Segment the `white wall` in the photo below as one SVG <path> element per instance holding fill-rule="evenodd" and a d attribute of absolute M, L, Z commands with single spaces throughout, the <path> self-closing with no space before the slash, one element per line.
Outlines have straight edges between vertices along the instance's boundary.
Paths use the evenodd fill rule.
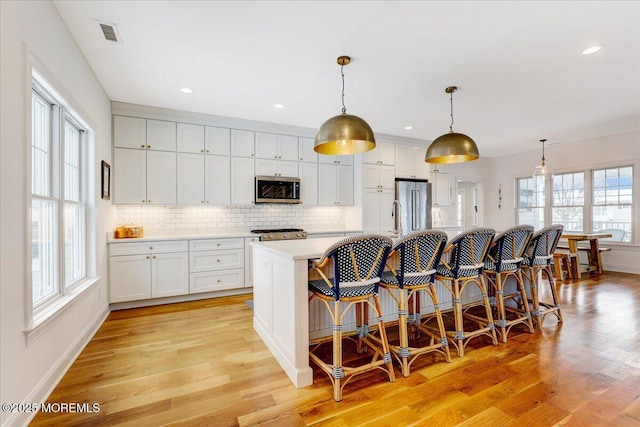
<path fill-rule="evenodd" d="M 43 402 L 77 354 L 84 346 L 107 312 L 107 280 L 106 231 L 112 229 L 115 211 L 109 202 L 97 199 L 97 245 L 93 249 L 97 255 L 96 272 L 101 279 L 84 293 L 33 342 L 26 346 L 23 331 L 26 325 L 25 302 L 25 274 L 30 267 L 27 250 L 31 246 L 25 240 L 26 221 L 28 217 L 25 206 L 27 193 L 25 170 L 28 141 L 26 132 L 29 127 L 27 110 L 30 103 L 29 51 L 42 67 L 41 71 L 93 128 L 96 142 L 94 164 L 99 165 L 101 159 L 110 161 L 111 112 L 108 98 L 52 3 L 48 1 L 0 1 L 1 53 L 0 84 L 1 103 L 0 188 L 1 245 L 0 250 L 1 303 L 0 402 Z M 0 419 L 1 425 L 25 425 L 29 415 L 1 412 Z M 99 166 L 93 179 L 95 193 L 100 194 Z"/>
<path fill-rule="evenodd" d="M 611 166 L 635 165 L 634 192 L 634 231 L 635 245 L 605 244 L 612 247 L 612 251 L 603 255 L 606 270 L 636 273 L 640 274 L 640 266 L 637 261 L 640 257 L 640 131 L 633 132 L 550 146 L 545 147 L 545 157 L 552 173 L 559 173 Z M 535 166 L 541 161 L 541 146 L 536 150 L 490 159 L 490 172 L 487 187 L 484 192 L 489 209 L 488 214 L 484 216 L 484 225 L 500 230 L 514 225 L 516 216 L 514 183 L 516 178 L 530 176 Z M 499 184 L 502 186 L 502 209 L 497 209 Z"/>

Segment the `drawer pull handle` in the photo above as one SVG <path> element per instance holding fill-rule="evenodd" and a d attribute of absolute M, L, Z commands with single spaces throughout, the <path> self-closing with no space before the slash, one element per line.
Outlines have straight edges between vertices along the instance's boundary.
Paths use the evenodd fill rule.
<path fill-rule="evenodd" d="M 220 262 L 222 260 L 218 259 L 217 258 L 216 262 Z"/>
<path fill-rule="evenodd" d="M 155 254 L 154 256 L 152 256 L 153 259 L 157 259 L 156 258 Z"/>
<path fill-rule="evenodd" d="M 221 283 L 221 279 L 217 279 L 217 283 Z"/>
<path fill-rule="evenodd" d="M 221 246 L 221 243 L 217 243 L 216 246 Z"/>
<path fill-rule="evenodd" d="M 150 257 L 148 256 L 146 256 L 146 259 L 150 259 Z"/>
<path fill-rule="evenodd" d="M 151 250 L 153 250 L 153 247 L 151 246 L 148 248 Z"/>

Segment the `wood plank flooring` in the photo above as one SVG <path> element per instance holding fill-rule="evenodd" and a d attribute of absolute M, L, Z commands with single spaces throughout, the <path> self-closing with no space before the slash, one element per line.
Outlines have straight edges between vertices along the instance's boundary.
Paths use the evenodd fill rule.
<path fill-rule="evenodd" d="M 549 315 L 540 331 L 532 335 L 521 329 L 510 334 L 508 343 L 492 346 L 482 339 L 472 340 L 463 359 L 452 354 L 452 363 L 444 363 L 442 356 L 427 355 L 415 361 L 410 378 L 402 377 L 396 365 L 396 383 L 389 383 L 380 371 L 359 376 L 345 387 L 343 402 L 333 402 L 329 379 L 314 368 L 314 386 L 296 390 L 252 328 L 252 314 L 241 296 L 113 312 L 59 383 L 47 402 L 100 403 L 99 413 L 37 414 L 32 426 L 155 426 L 166 425 L 197 426 L 243 426 L 256 425 L 281 426 L 536 426 L 640 426 L 640 276 L 608 272 L 600 276 L 558 283 L 564 322 L 559 324 Z"/>

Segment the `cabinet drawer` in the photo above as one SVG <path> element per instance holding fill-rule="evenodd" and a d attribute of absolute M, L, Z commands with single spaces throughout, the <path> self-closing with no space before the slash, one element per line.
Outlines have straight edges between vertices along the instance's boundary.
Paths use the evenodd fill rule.
<path fill-rule="evenodd" d="M 218 272 L 207 272 L 191 273 L 190 276 L 189 290 L 191 294 L 205 292 L 230 289 L 243 288 L 244 286 L 244 269 L 235 269 L 233 270 L 226 270 Z"/>
<path fill-rule="evenodd" d="M 215 239 L 193 240 L 189 240 L 189 245 L 190 251 L 207 251 L 223 249 L 244 249 L 244 240 L 241 238 L 234 238 L 232 239 Z"/>
<path fill-rule="evenodd" d="M 120 243 L 114 243 L 110 244 L 110 256 L 131 255 L 140 254 L 159 253 L 188 252 L 188 241 L 184 240 L 177 240 L 175 241 L 152 241 L 142 242 Z"/>
<path fill-rule="evenodd" d="M 242 268 L 244 267 L 244 249 L 239 250 L 222 250 L 212 251 L 190 252 L 190 272 L 196 272 Z"/>

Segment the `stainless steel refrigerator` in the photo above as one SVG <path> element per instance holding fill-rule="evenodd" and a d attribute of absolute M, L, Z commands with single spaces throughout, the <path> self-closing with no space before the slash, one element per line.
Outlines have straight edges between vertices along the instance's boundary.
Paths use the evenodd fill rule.
<path fill-rule="evenodd" d="M 427 180 L 415 179 L 403 179 L 395 178 L 395 197 L 394 206 L 395 228 L 396 234 L 405 235 L 417 230 L 432 229 L 432 208 L 431 185 Z"/>

